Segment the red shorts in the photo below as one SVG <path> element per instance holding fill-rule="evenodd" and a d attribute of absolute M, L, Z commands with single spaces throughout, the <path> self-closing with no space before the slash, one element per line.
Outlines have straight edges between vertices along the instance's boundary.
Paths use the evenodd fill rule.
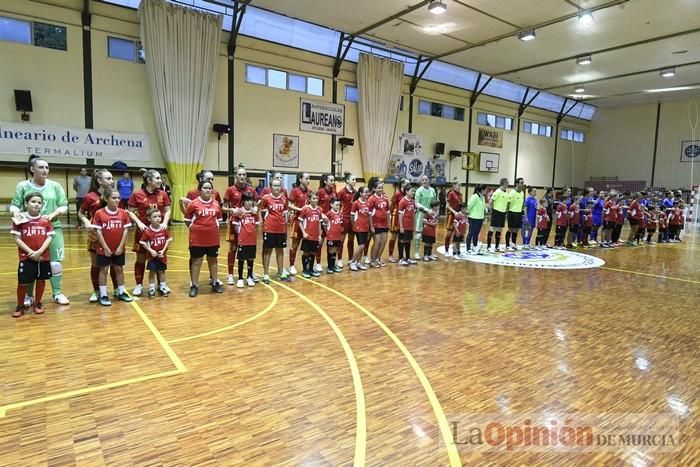
<path fill-rule="evenodd" d="M 450 232 L 454 230 L 454 214 L 450 211 L 449 210 L 446 216 L 445 226 L 446 230 Z"/>
<path fill-rule="evenodd" d="M 291 238 L 294 239 L 303 240 L 303 234 L 301 230 L 301 228 L 298 222 L 296 222 L 296 217 L 292 226 Z"/>
<path fill-rule="evenodd" d="M 391 221 L 390 232 L 394 233 L 398 233 L 400 232 L 398 215 L 398 211 L 393 211 L 392 214 Z"/>
<path fill-rule="evenodd" d="M 226 236 L 226 241 L 236 245 L 238 244 L 238 233 L 236 229 L 233 224 L 229 223 Z"/>
<path fill-rule="evenodd" d="M 343 234 L 353 233 L 351 218 L 345 218 L 344 216 L 343 221 Z"/>
<path fill-rule="evenodd" d="M 132 251 L 138 254 L 147 254 L 147 252 L 144 247 L 144 246 L 139 243 L 142 235 L 142 231 L 136 225 L 135 231 L 134 242 L 133 246 Z"/>

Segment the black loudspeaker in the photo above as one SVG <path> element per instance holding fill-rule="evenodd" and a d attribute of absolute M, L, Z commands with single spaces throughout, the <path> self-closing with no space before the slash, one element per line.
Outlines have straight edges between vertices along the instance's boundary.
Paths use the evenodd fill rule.
<path fill-rule="evenodd" d="M 222 124 L 214 124 L 213 127 L 213 131 L 220 134 L 227 134 L 231 133 L 231 129 L 228 125 Z"/>
<path fill-rule="evenodd" d="M 443 155 L 445 152 L 445 144 L 439 142 L 435 144 L 435 154 L 438 155 Z"/>
<path fill-rule="evenodd" d="M 354 139 L 345 137 L 342 137 L 338 139 L 338 143 L 342 146 L 354 146 Z"/>
<path fill-rule="evenodd" d="M 462 153 L 461 151 L 457 150 L 452 150 L 450 151 L 449 152 L 449 156 L 451 160 L 458 157 L 461 157 Z"/>
<path fill-rule="evenodd" d="M 14 90 L 14 94 L 16 106 L 16 110 L 19 112 L 32 112 L 33 110 L 31 95 L 31 92 L 28 90 Z"/>

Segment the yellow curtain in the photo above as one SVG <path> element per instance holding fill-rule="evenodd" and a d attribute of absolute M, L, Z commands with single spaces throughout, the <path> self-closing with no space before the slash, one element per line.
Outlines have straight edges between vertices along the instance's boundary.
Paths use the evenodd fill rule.
<path fill-rule="evenodd" d="M 187 192 L 193 188 L 193 182 L 196 178 L 196 174 L 202 169 L 202 165 L 193 163 L 166 162 L 166 168 L 168 172 L 168 177 L 171 183 L 172 195 L 172 208 L 171 206 L 172 219 L 178 221 L 183 221 L 184 217 L 179 208 L 179 199 L 186 196 Z"/>

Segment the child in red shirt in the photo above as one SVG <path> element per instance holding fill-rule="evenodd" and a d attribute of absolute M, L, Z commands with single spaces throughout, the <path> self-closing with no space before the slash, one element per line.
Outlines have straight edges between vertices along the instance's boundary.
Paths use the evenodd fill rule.
<path fill-rule="evenodd" d="M 309 204 L 302 209 L 298 216 L 298 220 L 303 239 L 301 244 L 303 253 L 302 255 L 303 273 L 303 278 L 318 277 L 322 274 L 314 269 L 315 256 L 320 244 L 321 238 L 321 223 L 324 217 L 321 209 L 318 205 L 319 199 L 318 193 L 309 190 L 308 198 Z"/>
<path fill-rule="evenodd" d="M 536 213 L 536 221 L 537 233 L 535 250 L 543 250 L 547 248 L 547 235 L 549 231 L 549 224 L 550 220 L 547 209 L 548 205 L 548 201 L 546 198 L 542 198 L 539 203 L 540 203 Z"/>
<path fill-rule="evenodd" d="M 233 224 L 236 229 L 238 241 L 238 279 L 236 285 L 239 288 L 243 288 L 247 282 L 248 287 L 255 287 L 253 268 L 256 255 L 257 233 L 257 226 L 260 222 L 257 212 L 253 209 L 254 197 L 252 193 L 244 192 L 242 196 L 243 207 L 233 219 Z M 244 264 L 247 264 L 247 281 L 244 281 L 243 275 Z"/>
<path fill-rule="evenodd" d="M 583 229 L 582 244 L 583 248 L 590 248 L 589 239 L 591 232 L 593 228 L 593 215 L 592 217 L 593 208 L 595 204 L 595 200 L 589 199 L 586 204 L 586 208 L 582 211 L 582 225 Z"/>
<path fill-rule="evenodd" d="M 44 310 L 41 301 L 45 286 L 45 281 L 51 277 L 50 256 L 48 248 L 55 233 L 50 221 L 41 217 L 41 210 L 43 203 L 43 197 L 39 192 L 27 194 L 24 199 L 26 214 L 14 216 L 11 232 L 18 247 L 19 259 L 17 295 L 17 307 L 11 316 L 16 318 L 23 316 L 25 309 L 24 303 L 26 294 L 29 288 L 35 285 L 34 314 L 43 314 Z"/>
<path fill-rule="evenodd" d="M 612 248 L 612 234 L 616 226 L 617 212 L 617 199 L 618 195 L 615 191 L 611 191 L 604 204 L 603 213 L 603 224 L 601 248 Z"/>
<path fill-rule="evenodd" d="M 388 198 L 384 192 L 384 183 L 380 181 L 376 185 L 373 195 L 369 198 L 370 212 L 372 224 L 371 229 L 374 240 L 371 251 L 371 264 L 375 267 L 382 267 L 385 263 L 380 259 L 386 245 L 389 228 L 391 221 L 389 210 L 389 202 Z"/>
<path fill-rule="evenodd" d="M 658 227 L 659 221 L 659 214 L 656 209 L 656 205 L 650 204 L 648 207 L 648 218 L 646 224 L 646 229 L 647 235 L 646 244 L 655 244 L 652 239 Z"/>
<path fill-rule="evenodd" d="M 103 199 L 106 206 L 96 212 L 92 220 L 92 224 L 96 230 L 98 241 L 96 252 L 97 263 L 100 268 L 99 277 L 99 303 L 103 306 L 111 306 L 111 302 L 107 294 L 107 277 L 110 267 L 115 269 L 117 284 L 117 299 L 126 302 L 131 302 L 132 298 L 127 294 L 124 285 L 124 278 L 123 267 L 125 263 L 125 245 L 128 229 L 131 225 L 131 219 L 127 212 L 120 208 L 120 195 L 117 189 L 107 187 L 103 191 Z"/>
<path fill-rule="evenodd" d="M 400 235 L 399 236 L 399 254 L 400 258 L 399 265 L 402 266 L 414 265 L 418 262 L 411 258 L 410 251 L 411 243 L 413 240 L 413 233 L 416 207 L 414 198 L 415 190 L 411 185 L 405 191 L 404 197 L 400 200 L 398 210 Z"/>
<path fill-rule="evenodd" d="M 568 209 L 569 225 L 566 248 L 570 249 L 578 246 L 575 241 L 580 228 L 581 215 L 580 214 L 580 203 L 582 198 L 582 194 L 577 194 L 572 201 L 571 205 Z"/>
<path fill-rule="evenodd" d="M 467 203 L 463 203 L 459 205 L 459 211 L 453 215 L 453 228 L 454 236 L 452 239 L 453 246 L 452 247 L 452 255 L 454 258 L 461 257 L 460 246 L 463 241 L 467 233 L 467 228 L 468 220 L 466 211 L 467 207 Z M 469 245 L 467 245 L 467 253 L 469 253 Z"/>
<path fill-rule="evenodd" d="M 436 239 L 436 235 L 437 225 L 439 221 L 439 208 L 440 204 L 439 200 L 433 200 L 430 205 L 431 210 L 426 213 L 423 229 L 421 237 L 424 245 L 424 252 L 423 261 L 437 261 L 437 256 L 433 255 L 432 249 Z"/>
<path fill-rule="evenodd" d="M 368 269 L 362 262 L 361 259 L 364 247 L 368 240 L 371 223 L 370 208 L 368 201 L 370 191 L 368 187 L 362 187 L 356 191 L 351 209 L 352 229 L 358 242 L 358 247 L 353 253 L 349 266 L 350 270 L 355 271 Z"/>
<path fill-rule="evenodd" d="M 566 235 L 569 219 L 567 204 L 568 196 L 565 192 L 560 197 L 556 210 L 556 218 L 555 249 L 564 249 L 563 243 Z"/>
<path fill-rule="evenodd" d="M 149 284 L 148 297 L 151 298 L 155 296 L 156 292 L 155 282 L 157 277 L 159 285 L 158 290 L 162 296 L 167 296 L 170 292 L 166 282 L 167 258 L 167 250 L 172 239 L 166 227 L 161 224 L 162 220 L 162 216 L 160 212 L 157 208 L 150 208 L 147 212 L 149 222 L 149 226 L 142 232 L 140 243 L 148 253 L 150 257 L 147 263 L 147 269 L 149 272 Z"/>
<path fill-rule="evenodd" d="M 220 244 L 219 224 L 222 220 L 222 210 L 219 204 L 213 197 L 213 183 L 206 180 L 199 183 L 200 196 L 190 202 L 185 213 L 185 222 L 189 229 L 190 270 L 191 282 L 189 296 L 194 297 L 198 294 L 199 284 L 199 276 L 204 256 L 206 256 L 212 283 L 212 288 L 215 293 L 224 293 L 223 285 L 218 279 L 218 252 Z"/>
<path fill-rule="evenodd" d="M 270 284 L 269 269 L 272 251 L 275 250 L 278 272 L 278 279 L 282 281 L 290 281 L 289 277 L 284 270 L 284 249 L 287 245 L 286 223 L 288 218 L 288 202 L 287 197 L 281 192 L 281 182 L 278 178 L 271 181 L 271 193 L 263 195 L 260 205 L 260 208 L 263 219 L 263 266 L 264 270 L 263 283 Z"/>

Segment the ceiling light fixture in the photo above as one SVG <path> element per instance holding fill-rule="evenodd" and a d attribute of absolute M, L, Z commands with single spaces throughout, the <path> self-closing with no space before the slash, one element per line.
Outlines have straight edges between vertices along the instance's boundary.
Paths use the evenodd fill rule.
<path fill-rule="evenodd" d="M 587 65 L 593 62 L 592 61 L 591 55 L 587 55 L 583 56 L 577 57 L 576 62 L 577 60 L 577 64 L 582 65 Z"/>
<path fill-rule="evenodd" d="M 581 85 L 579 85 L 575 87 L 574 90 L 575 93 L 581 93 L 585 92 L 585 88 Z"/>
<path fill-rule="evenodd" d="M 593 24 L 593 17 L 592 13 L 587 11 L 588 12 L 580 12 L 578 18 L 579 24 L 582 26 L 587 27 Z"/>
<path fill-rule="evenodd" d="M 667 78 L 675 76 L 675 68 L 667 68 L 669 69 L 665 69 L 661 70 L 660 75 L 665 78 Z"/>
<path fill-rule="evenodd" d="M 434 0 L 429 4 L 428 8 L 430 12 L 437 15 L 442 14 L 447 11 L 447 6 L 440 0 Z"/>
<path fill-rule="evenodd" d="M 518 34 L 518 39 L 522 41 L 528 41 L 532 40 L 536 38 L 535 30 L 534 29 L 532 30 L 524 31 Z"/>
<path fill-rule="evenodd" d="M 655 93 L 670 92 L 688 90 L 694 89 L 694 87 L 692 86 L 676 86 L 678 87 L 662 88 L 646 90 L 643 92 L 650 93 Z"/>

